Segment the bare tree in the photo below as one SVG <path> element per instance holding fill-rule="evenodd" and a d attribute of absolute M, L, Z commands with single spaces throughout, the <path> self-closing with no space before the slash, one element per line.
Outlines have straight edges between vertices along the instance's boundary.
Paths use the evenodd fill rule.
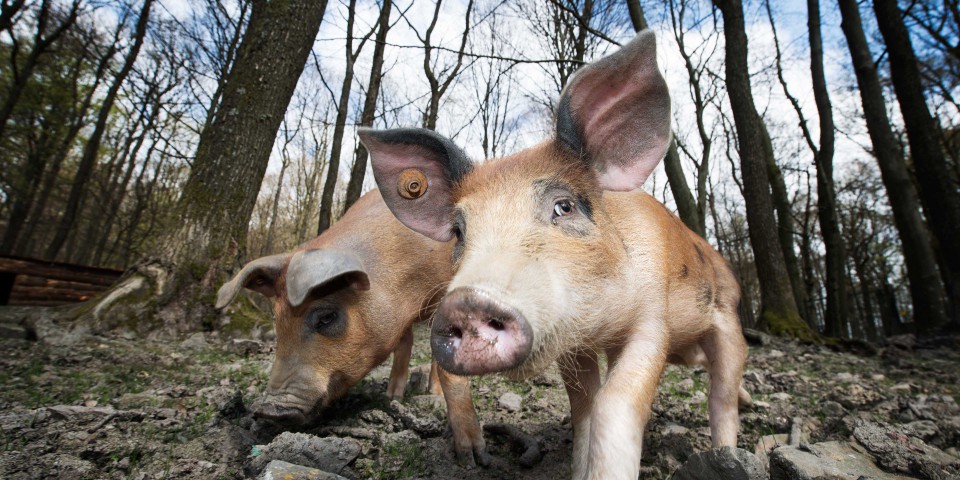
<path fill-rule="evenodd" d="M 940 141 L 939 124 L 931 115 L 927 105 L 918 61 L 914 52 L 909 33 L 903 21 L 903 15 L 895 0 L 875 0 L 873 3 L 880 31 L 886 43 L 890 66 L 890 73 L 906 129 L 913 162 L 919 187 L 920 198 L 932 232 L 938 241 L 940 254 L 944 260 L 941 265 L 947 273 L 945 277 L 954 309 L 952 321 L 956 329 L 960 329 L 960 251 L 955 246 L 960 238 L 960 194 L 958 186 L 949 169 Z M 933 333 L 946 325 L 940 317 L 918 318 L 918 329 L 920 333 Z"/>
<path fill-rule="evenodd" d="M 88 182 L 93 171 L 103 136 L 107 128 L 107 122 L 122 85 L 133 68 L 144 41 L 150 17 L 150 10 L 155 0 L 144 0 L 133 33 L 133 42 L 126 54 L 121 68 L 114 76 L 113 81 L 102 102 L 94 129 L 85 146 L 81 160 L 71 186 L 69 196 L 54 237 L 46 249 L 45 257 L 51 259 L 57 258 L 75 223 Z"/>
<path fill-rule="evenodd" d="M 847 41 L 860 92 L 864 114 L 873 148 L 873 154 L 877 160 L 903 246 L 903 253 L 910 283 L 910 288 L 916 317 L 932 325 L 942 325 L 947 323 L 946 308 L 943 289 L 929 235 L 921 215 L 916 189 L 910 177 L 891 127 L 877 69 L 864 33 L 858 5 L 855 0 L 838 0 L 842 19 L 841 26 Z"/>
<path fill-rule="evenodd" d="M 392 5 L 392 0 L 383 0 L 378 20 L 377 31 L 369 81 L 360 120 L 360 126 L 372 127 L 376 114 L 377 102 L 380 91 L 383 74 L 384 55 L 387 35 L 391 27 L 390 20 Z M 344 203 L 344 210 L 348 209 L 361 195 L 365 175 L 367 167 L 368 153 L 362 143 L 358 142 L 354 155 L 355 159 L 351 172 Z"/>
<path fill-rule="evenodd" d="M 776 333 L 810 339 L 814 335 L 800 316 L 790 282 L 782 249 L 776 233 L 777 223 L 774 219 L 767 165 L 774 161 L 770 138 L 754 104 L 747 62 L 747 42 L 741 0 L 713 0 L 723 16 L 726 45 L 726 80 L 729 98 L 736 124 L 748 225 L 760 285 L 762 301 L 760 324 Z"/>

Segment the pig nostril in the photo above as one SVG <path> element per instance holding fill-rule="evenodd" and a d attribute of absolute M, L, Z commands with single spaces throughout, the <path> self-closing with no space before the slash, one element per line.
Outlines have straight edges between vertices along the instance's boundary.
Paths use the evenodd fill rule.
<path fill-rule="evenodd" d="M 463 332 L 461 328 L 454 326 L 452 326 L 449 331 L 450 335 L 451 336 L 457 338 L 462 338 L 463 336 Z"/>
<path fill-rule="evenodd" d="M 504 323 L 498 318 L 493 318 L 489 320 L 488 325 L 495 330 L 500 331 L 504 331 L 505 327 Z"/>

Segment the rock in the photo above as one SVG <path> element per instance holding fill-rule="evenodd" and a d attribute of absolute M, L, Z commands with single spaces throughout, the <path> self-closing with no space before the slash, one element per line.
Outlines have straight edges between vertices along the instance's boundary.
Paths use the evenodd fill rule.
<path fill-rule="evenodd" d="M 233 339 L 225 345 L 227 350 L 235 354 L 242 356 L 247 356 L 259 353 L 263 350 L 263 343 L 259 341 L 251 339 Z"/>
<path fill-rule="evenodd" d="M 894 471 L 934 479 L 960 477 L 960 461 L 940 450 L 927 444 L 921 440 L 903 433 L 901 428 L 879 423 L 860 421 L 854 428 L 853 435 L 857 442 L 873 455 L 880 466 L 889 471 Z"/>
<path fill-rule="evenodd" d="M 306 467 L 290 463 L 280 460 L 273 460 L 267 464 L 258 480 L 341 480 L 346 480 L 345 477 L 314 468 Z"/>
<path fill-rule="evenodd" d="M 787 445 L 789 442 L 789 434 L 776 434 L 772 435 L 767 435 L 760 438 L 755 447 L 755 455 L 761 458 L 765 458 L 776 448 L 780 446 Z"/>
<path fill-rule="evenodd" d="M 689 430 L 683 426 L 673 423 L 667 423 L 667 425 L 660 431 L 662 435 L 666 436 L 669 435 L 685 435 Z"/>
<path fill-rule="evenodd" d="M 431 410 L 442 410 L 446 408 L 445 400 L 443 396 L 435 395 L 418 395 L 410 398 L 410 403 L 419 408 Z"/>
<path fill-rule="evenodd" d="M 13 339 L 27 340 L 31 339 L 31 332 L 21 325 L 9 323 L 0 323 L 0 338 Z"/>
<path fill-rule="evenodd" d="M 180 348 L 184 350 L 196 351 L 205 349 L 209 347 L 209 345 L 206 340 L 202 332 L 196 332 L 180 343 Z"/>
<path fill-rule="evenodd" d="M 780 358 L 785 356 L 785 353 L 779 350 L 773 349 L 767 354 L 768 358 L 773 359 L 775 359 Z"/>
<path fill-rule="evenodd" d="M 696 391 L 687 401 L 688 404 L 697 405 L 705 403 L 707 400 L 707 395 L 702 391 Z"/>
<path fill-rule="evenodd" d="M 304 433 L 283 432 L 267 445 L 254 446 L 253 448 L 260 452 L 251 462 L 250 469 L 254 475 L 263 471 L 267 464 L 274 460 L 279 460 L 331 472 L 339 473 L 361 453 L 361 446 L 356 440 L 336 437 L 330 437 L 322 438 Z"/>
<path fill-rule="evenodd" d="M 80 344 L 85 340 L 90 337 L 90 330 L 88 326 L 80 323 L 72 325 L 68 325 L 58 322 L 54 322 L 52 318 L 54 315 L 47 310 L 43 309 L 25 319 L 24 325 L 28 330 L 32 331 L 37 339 L 42 343 L 53 346 L 74 346 Z"/>
<path fill-rule="evenodd" d="M 853 448 L 849 443 L 833 441 L 798 447 L 783 446 L 774 450 L 769 458 L 771 480 L 809 480 L 822 479 L 855 480 L 862 478 L 881 480 L 892 480 L 900 477 L 889 474 L 877 468 L 870 456 Z"/>
<path fill-rule="evenodd" d="M 762 372 L 753 371 L 749 371 L 744 374 L 743 379 L 748 382 L 759 385 L 763 385 L 766 381 Z"/>
<path fill-rule="evenodd" d="M 841 382 L 848 383 L 853 382 L 858 377 L 848 372 L 841 372 L 836 375 L 836 379 Z"/>
<path fill-rule="evenodd" d="M 831 417 L 836 417 L 843 416 L 846 412 L 842 405 L 840 403 L 833 401 L 826 401 L 821 405 L 821 409 L 826 416 Z"/>
<path fill-rule="evenodd" d="M 771 342 L 771 337 L 767 334 L 763 332 L 756 330 L 747 328 L 743 328 L 743 334 L 745 338 L 750 345 L 758 346 L 762 346 L 767 345 Z"/>
<path fill-rule="evenodd" d="M 519 394 L 512 392 L 508 392 L 501 395 L 498 400 L 498 407 L 509 412 L 516 412 L 521 409 L 522 399 Z"/>
<path fill-rule="evenodd" d="M 390 408 L 396 412 L 405 428 L 411 429 L 422 435 L 429 437 L 440 435 L 444 431 L 445 422 L 432 415 L 427 415 L 421 416 L 416 413 L 399 402 L 395 400 L 390 403 Z"/>
<path fill-rule="evenodd" d="M 681 391 L 688 391 L 693 389 L 695 385 L 693 379 L 687 378 L 677 383 L 677 389 Z"/>
<path fill-rule="evenodd" d="M 228 400 L 221 404 L 218 404 L 218 412 L 223 418 L 232 419 L 240 418 L 246 414 L 247 410 L 244 404 L 242 392 L 240 390 L 236 390 L 232 396 Z"/>
<path fill-rule="evenodd" d="M 785 392 L 778 392 L 771 395 L 770 398 L 773 400 L 781 402 L 785 402 L 789 401 L 792 397 L 791 395 Z"/>
<path fill-rule="evenodd" d="M 697 453 L 687 459 L 685 463 L 673 473 L 670 480 L 698 480 L 705 479 L 728 480 L 765 480 L 767 476 L 765 467 L 759 458 L 745 450 L 732 447 L 723 448 Z"/>
<path fill-rule="evenodd" d="M 899 335 L 888 337 L 887 336 L 886 341 L 889 346 L 905 350 L 912 350 L 916 346 L 917 342 L 915 335 L 911 334 L 907 334 L 903 335 Z"/>
<path fill-rule="evenodd" d="M 928 420 L 917 420 L 904 425 L 904 431 L 909 434 L 925 440 L 929 440 L 940 433 L 940 429 L 935 422 Z"/>
<path fill-rule="evenodd" d="M 407 390 L 413 395 L 424 395 L 429 393 L 431 364 L 427 362 L 427 364 L 420 365 L 411 369 Z"/>

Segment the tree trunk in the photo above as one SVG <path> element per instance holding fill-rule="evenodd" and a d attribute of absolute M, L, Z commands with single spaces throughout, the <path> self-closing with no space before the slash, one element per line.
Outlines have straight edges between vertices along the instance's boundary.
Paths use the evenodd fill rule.
<path fill-rule="evenodd" d="M 368 87 L 360 121 L 360 126 L 373 127 L 382 76 L 382 71 L 387 34 L 390 28 L 390 14 L 393 0 L 383 0 L 379 18 Z M 344 210 L 348 209 L 361 196 L 368 159 L 368 152 L 362 143 L 358 142 L 355 152 L 355 159 L 347 189 L 344 205 Z"/>
<path fill-rule="evenodd" d="M 687 227 L 702 237 L 706 237 L 705 226 L 698 212 L 697 203 L 690 190 L 685 178 L 675 140 L 671 140 L 664 162 L 665 171 L 677 208 L 679 217 Z"/>
<path fill-rule="evenodd" d="M 901 239 L 915 315 L 928 325 L 942 325 L 947 323 L 946 305 L 934 254 L 920 211 L 916 190 L 902 158 L 887 115 L 882 89 L 876 67 L 868 46 L 856 0 L 840 0 L 839 5 L 842 18 L 841 26 L 847 41 L 857 79 L 868 130 L 894 217 L 894 221 Z"/>
<path fill-rule="evenodd" d="M 778 242 L 767 169 L 772 154 L 769 137 L 753 102 L 747 59 L 747 44 L 741 0 L 713 0 L 723 15 L 726 56 L 726 81 L 737 130 L 748 225 L 761 291 L 761 304 L 760 326 L 776 333 L 812 340 L 816 336 L 801 318 L 789 281 L 784 255 Z"/>
<path fill-rule="evenodd" d="M 647 22 L 639 0 L 626 0 L 628 10 L 634 29 L 638 32 L 649 27 Z"/>
<path fill-rule="evenodd" d="M 836 202 L 836 194 L 833 177 L 833 159 L 835 148 L 835 128 L 831 103 L 828 92 L 824 71 L 819 0 L 808 0 L 808 20 L 813 90 L 820 121 L 819 125 L 820 135 L 819 148 L 814 154 L 817 171 L 818 217 L 825 250 L 826 294 L 825 333 L 829 336 L 838 337 L 841 326 L 845 323 L 847 309 L 844 242 L 840 230 Z"/>
<path fill-rule="evenodd" d="M 322 193 L 317 235 L 321 234 L 332 225 L 333 199 L 339 174 L 339 166 L 344 134 L 349 107 L 349 100 L 354 74 L 354 64 L 356 57 L 353 50 L 353 33 L 355 14 L 356 0 L 350 0 L 348 11 L 346 31 L 346 61 L 345 72 L 338 104 L 332 143 L 327 172 Z"/>
<path fill-rule="evenodd" d="M 124 280 L 103 296 L 90 312 L 102 327 L 110 328 L 123 323 L 129 325 L 133 316 L 139 317 L 137 328 L 141 330 L 162 326 L 177 330 L 194 330 L 200 327 L 212 328 L 214 296 L 237 254 L 243 249 L 248 225 L 280 124 L 315 40 L 326 6 L 326 1 L 290 0 L 284 2 L 266 1 L 254 2 L 250 19 L 222 97 L 220 111 L 209 128 L 202 132 L 190 174 L 176 206 L 177 216 L 157 240 L 153 255 L 138 262 Z"/>
<path fill-rule="evenodd" d="M 950 172 L 940 141 L 940 126 L 931 116 L 924 96 L 922 78 L 909 35 L 896 0 L 877 0 L 873 2 L 879 29 L 887 46 L 892 81 L 904 121 L 919 188 L 920 198 L 931 229 L 939 244 L 939 248 L 949 273 L 944 277 L 956 279 L 960 277 L 960 249 L 956 248 L 960 233 L 960 194 Z M 946 326 L 941 317 L 917 317 L 917 329 L 919 334 L 931 334 Z M 955 304 L 960 302 L 960 282 L 946 282 L 955 286 L 956 291 L 950 292 Z M 960 312 L 954 311 L 952 321 L 960 327 Z"/>
<path fill-rule="evenodd" d="M 54 238 L 48 246 L 44 256 L 48 259 L 52 260 L 56 258 L 63 246 L 75 223 L 82 206 L 82 200 L 89 180 L 93 172 L 99 152 L 101 140 L 106 130 L 111 111 L 120 89 L 127 76 L 132 70 L 145 38 L 150 15 L 150 11 L 154 0 L 145 0 L 135 28 L 133 43 L 124 60 L 122 67 L 115 77 L 103 100 L 93 132 L 86 144 L 69 193 L 67 202 L 56 231 Z"/>
<path fill-rule="evenodd" d="M 807 304 L 806 292 L 802 281 L 799 264 L 795 249 L 794 235 L 796 229 L 793 214 L 792 205 L 782 172 L 774 157 L 768 134 L 764 140 L 767 145 L 766 166 L 771 188 L 772 198 L 777 220 L 777 236 L 784 259 L 790 283 L 797 306 L 803 318 L 808 319 L 810 315 L 806 308 Z"/>
<path fill-rule="evenodd" d="M 439 79 L 431 63 L 433 46 L 431 41 L 439 16 L 442 0 L 437 1 L 432 21 L 427 30 L 423 41 L 424 47 L 424 57 L 423 68 L 429 84 L 431 93 L 428 102 L 427 110 L 424 112 L 423 127 L 430 130 L 435 130 L 440 108 L 440 102 L 453 80 L 455 79 L 463 65 L 464 55 L 471 24 L 471 16 L 474 0 L 468 1 L 465 19 L 465 26 L 463 31 L 455 65 L 442 70 L 446 75 L 445 79 Z"/>

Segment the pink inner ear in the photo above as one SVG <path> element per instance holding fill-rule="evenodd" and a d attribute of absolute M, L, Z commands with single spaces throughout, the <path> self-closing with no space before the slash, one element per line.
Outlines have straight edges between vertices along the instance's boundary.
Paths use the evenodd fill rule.
<path fill-rule="evenodd" d="M 658 69 L 655 56 L 655 37 L 647 30 L 614 54 L 584 67 L 573 79 L 566 94 L 570 97 L 569 105 L 575 122 L 579 125 L 583 143 L 597 171 L 601 188 L 606 190 L 627 191 L 641 187 L 647 178 L 666 153 L 670 137 L 670 100 L 666 85 Z"/>
<path fill-rule="evenodd" d="M 365 143 L 373 158 L 373 170 L 382 195 L 389 208 L 400 221 L 409 228 L 430 238 L 444 243 L 452 238 L 450 226 L 452 219 L 451 186 L 448 180 L 443 161 L 437 154 L 428 148 L 413 144 L 392 144 L 378 141 L 372 138 L 366 138 Z M 409 167 L 421 170 L 427 178 L 427 190 L 420 198 L 409 199 L 400 195 L 397 188 L 397 181 L 401 172 Z"/>

